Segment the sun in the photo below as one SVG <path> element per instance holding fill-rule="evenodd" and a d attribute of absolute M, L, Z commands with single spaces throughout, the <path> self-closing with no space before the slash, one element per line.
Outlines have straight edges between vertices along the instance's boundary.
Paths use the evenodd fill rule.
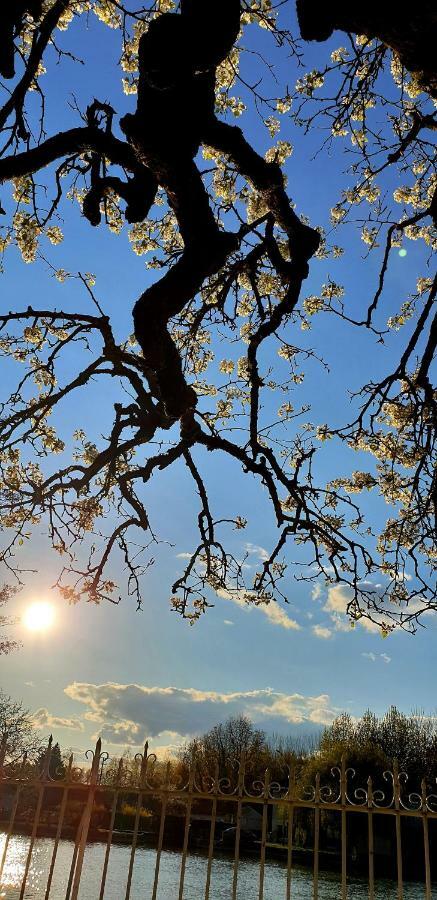
<path fill-rule="evenodd" d="M 28 630 L 38 632 L 44 632 L 48 630 L 52 627 L 55 617 L 54 605 L 46 601 L 38 601 L 31 604 L 24 613 L 23 620 L 25 626 Z"/>

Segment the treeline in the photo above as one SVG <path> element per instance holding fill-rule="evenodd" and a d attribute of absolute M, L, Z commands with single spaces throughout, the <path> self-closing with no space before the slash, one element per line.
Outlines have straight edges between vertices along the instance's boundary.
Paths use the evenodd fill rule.
<path fill-rule="evenodd" d="M 268 768 L 271 780 L 284 786 L 290 771 L 298 789 L 304 789 L 306 785 L 314 785 L 316 773 L 320 773 L 321 781 L 326 785 L 338 783 L 338 772 L 334 771 L 344 757 L 351 786 L 365 786 L 370 775 L 375 789 L 388 790 L 389 783 L 383 772 L 392 771 L 396 759 L 399 770 L 407 772 L 409 789 L 419 789 L 422 778 L 431 785 L 437 776 L 437 717 L 416 713 L 406 715 L 393 706 L 380 718 L 369 710 L 358 720 L 345 712 L 317 734 L 303 736 L 269 734 L 257 726 L 245 715 L 234 716 L 185 743 L 176 754 L 155 761 L 152 757 L 149 763 L 149 773 L 161 781 L 167 778 L 171 785 L 188 783 L 190 769 L 194 761 L 197 783 L 206 782 L 215 776 L 235 783 L 240 759 L 244 754 L 246 783 L 262 778 Z M 124 785 L 137 784 L 140 778 L 141 760 L 127 751 L 122 758 L 121 780 Z M 112 758 L 103 771 L 103 781 L 109 784 L 120 776 L 118 759 Z"/>
<path fill-rule="evenodd" d="M 396 759 L 399 768 L 408 774 L 409 782 L 432 781 L 437 775 L 437 717 L 416 713 L 406 715 L 393 706 L 380 718 L 369 710 L 358 720 L 345 712 L 317 734 L 304 737 L 269 735 L 244 716 L 233 717 L 202 735 L 186 743 L 178 755 L 178 766 L 188 771 L 191 759 L 196 758 L 196 769 L 212 775 L 217 767 L 220 777 L 231 777 L 237 761 L 244 752 L 247 776 L 260 777 L 267 768 L 273 780 L 283 781 L 285 769 L 291 768 L 297 782 L 313 784 L 317 771 L 327 783 L 333 778 L 331 770 L 339 765 L 343 757 L 348 768 L 354 770 L 361 782 L 371 776 L 375 785 L 385 781 L 383 772 L 392 769 Z"/>
<path fill-rule="evenodd" d="M 234 716 L 185 743 L 175 755 L 156 761 L 152 757 L 149 764 L 160 777 L 167 777 L 173 783 L 185 782 L 194 759 L 198 777 L 210 778 L 216 776 L 235 780 L 239 761 L 244 754 L 247 780 L 260 778 L 269 769 L 270 778 L 284 784 L 284 779 L 290 768 L 298 785 L 313 784 L 317 771 L 327 784 L 332 780 L 332 769 L 339 766 L 343 757 L 348 768 L 354 770 L 361 783 L 371 776 L 375 786 L 387 786 L 387 780 L 383 776 L 384 771 L 392 770 L 395 759 L 400 770 L 408 774 L 409 784 L 418 787 L 422 779 L 430 783 L 437 777 L 437 716 L 414 712 L 408 715 L 391 706 L 385 714 L 379 717 L 369 710 L 358 720 L 345 712 L 317 734 L 303 736 L 269 734 L 243 715 Z M 24 751 L 28 758 L 27 766 L 41 768 L 44 763 L 44 753 L 40 747 L 46 743 L 32 725 L 32 718 L 22 705 L 0 691 L 0 731 L 8 731 L 8 756 L 21 765 Z M 142 760 L 127 750 L 123 755 L 120 770 L 120 759 L 113 756 L 102 770 L 102 781 L 108 783 L 120 779 L 124 785 L 139 783 Z M 66 773 L 69 754 L 54 743 L 51 753 L 49 777 L 62 779 Z M 74 768 L 73 780 L 82 780 L 86 773 Z"/>

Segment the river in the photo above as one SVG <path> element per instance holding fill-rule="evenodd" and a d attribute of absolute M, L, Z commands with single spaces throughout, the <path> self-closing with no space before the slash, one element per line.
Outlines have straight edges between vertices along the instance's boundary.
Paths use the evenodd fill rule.
<path fill-rule="evenodd" d="M 10 842 L 0 890 L 1 900 L 18 900 L 29 842 L 29 838 L 14 835 Z M 35 844 L 24 900 L 44 900 L 47 877 L 53 846 L 51 839 L 38 839 Z M 90 844 L 86 850 L 79 900 L 98 900 L 105 850 L 104 844 Z M 147 900 L 151 898 L 156 855 L 152 849 L 141 847 L 136 851 L 131 894 L 131 900 Z M 112 846 L 111 851 L 105 893 L 106 900 L 123 900 L 129 863 L 130 847 Z M 158 900 L 177 900 L 181 854 L 164 850 L 161 860 Z M 206 858 L 199 854 L 190 854 L 187 860 L 184 895 L 184 900 L 203 900 L 206 875 Z M 64 900 L 74 845 L 69 841 L 60 841 L 50 896 L 50 900 Z M 230 900 L 233 869 L 232 859 L 219 857 L 213 861 L 210 900 Z M 259 863 L 249 859 L 239 861 L 238 900 L 254 900 L 258 897 Z M 264 900 L 281 900 L 285 897 L 286 869 L 281 862 L 267 861 L 265 873 Z M 307 869 L 295 867 L 292 876 L 292 900 L 312 900 L 312 875 Z M 319 900 L 339 900 L 340 891 L 338 875 L 321 872 L 319 883 Z M 365 900 L 368 896 L 367 882 L 351 878 L 348 883 L 348 900 Z M 396 900 L 397 892 L 394 882 L 382 881 L 376 885 L 375 900 Z M 424 897 L 424 888 L 422 884 L 407 883 L 404 888 L 404 900 L 417 900 Z M 4 844 L 4 835 L 0 836 L 0 858 Z M 432 897 L 437 898 L 437 890 Z"/>

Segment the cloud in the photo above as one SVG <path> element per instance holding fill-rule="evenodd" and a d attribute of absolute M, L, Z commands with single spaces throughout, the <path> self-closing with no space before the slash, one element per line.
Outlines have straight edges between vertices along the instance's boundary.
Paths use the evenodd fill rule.
<path fill-rule="evenodd" d="M 286 629 L 293 630 L 301 630 L 301 627 L 297 621 L 289 616 L 287 614 L 283 608 L 273 601 L 267 605 L 263 605 L 258 607 L 272 623 Z"/>
<path fill-rule="evenodd" d="M 225 618 L 224 623 L 225 625 L 229 626 L 233 626 L 234 624 L 234 622 L 230 620 L 226 619 Z"/>
<path fill-rule="evenodd" d="M 334 585 L 328 589 L 328 594 L 326 603 L 324 607 L 325 611 L 330 612 L 345 613 L 347 605 L 351 598 L 351 593 L 342 585 Z"/>
<path fill-rule="evenodd" d="M 316 637 L 323 639 L 327 639 L 331 638 L 332 634 L 332 630 L 330 628 L 322 626 L 320 624 L 316 624 L 311 628 Z"/>
<path fill-rule="evenodd" d="M 322 586 L 317 582 L 312 589 L 311 594 L 312 599 L 315 601 L 319 599 L 321 597 L 322 593 Z"/>
<path fill-rule="evenodd" d="M 250 591 L 244 592 L 243 591 L 231 592 L 224 589 L 219 589 L 216 594 L 223 599 L 227 600 L 248 611 L 257 610 L 267 617 L 270 621 L 273 624 L 289 630 L 302 630 L 298 622 L 287 614 L 284 608 L 274 601 L 267 603 L 256 604 L 246 600 L 246 596 L 250 596 Z"/>
<path fill-rule="evenodd" d="M 352 590 L 346 586 L 341 584 L 331 586 L 328 590 L 327 601 L 323 607 L 324 611 L 329 614 L 334 628 L 337 631 L 349 632 L 351 629 L 351 621 L 347 614 L 347 606 L 353 596 Z M 371 633 L 380 633 L 381 629 L 381 625 L 363 616 L 354 624 L 358 624 L 367 631 Z"/>
<path fill-rule="evenodd" d="M 377 623 L 365 618 L 359 620 L 361 626 L 367 631 L 371 633 L 380 633 L 381 629 L 381 626 L 377 624 Z"/>
<path fill-rule="evenodd" d="M 391 661 L 391 657 L 384 653 L 375 654 L 374 652 L 361 652 L 362 657 L 369 659 L 371 662 L 375 662 L 379 659 L 382 659 L 388 665 Z"/>
<path fill-rule="evenodd" d="M 31 715 L 31 722 L 34 727 L 40 729 L 56 729 L 63 728 L 82 731 L 84 730 L 83 722 L 77 718 L 65 718 L 51 715 L 46 708 L 41 708 Z"/>
<path fill-rule="evenodd" d="M 136 746 L 142 744 L 147 737 L 160 744 L 177 744 L 182 738 L 201 733 L 233 715 L 246 714 L 255 722 L 272 731 L 288 725 L 326 725 L 341 711 L 334 707 L 328 695 L 308 696 L 296 693 L 288 694 L 268 688 L 249 691 L 225 692 L 207 691 L 191 688 L 161 687 L 150 687 L 145 685 L 112 683 L 96 684 L 74 682 L 66 687 L 65 692 L 69 698 L 81 703 L 86 709 L 84 717 L 98 723 L 98 732 L 107 743 Z"/>
<path fill-rule="evenodd" d="M 270 554 L 266 549 L 261 546 L 248 542 L 244 546 L 246 553 L 250 555 L 256 555 L 258 559 L 262 561 L 266 561 L 270 558 Z"/>

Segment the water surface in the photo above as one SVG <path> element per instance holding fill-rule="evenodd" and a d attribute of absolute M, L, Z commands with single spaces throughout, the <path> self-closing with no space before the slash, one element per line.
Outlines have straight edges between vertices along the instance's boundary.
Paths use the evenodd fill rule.
<path fill-rule="evenodd" d="M 14 836 L 10 842 L 0 890 L 1 900 L 18 900 L 30 838 Z M 45 838 L 35 841 L 24 900 L 44 900 L 53 846 L 53 840 Z M 156 851 L 141 846 L 136 852 L 130 900 L 151 900 L 156 860 Z M 114 845 L 111 849 L 104 897 L 108 900 L 124 900 L 130 855 L 130 847 Z M 102 844 L 90 844 L 86 850 L 79 900 L 98 900 L 106 847 Z M 176 900 L 178 894 L 181 854 L 164 850 L 161 857 L 158 900 Z M 205 856 L 191 853 L 187 859 L 185 879 L 184 900 L 204 900 L 207 863 Z M 73 852 L 73 842 L 60 841 L 49 900 L 64 900 L 68 881 Z M 218 857 L 213 861 L 210 900 L 230 900 L 232 893 L 233 863 L 228 857 Z M 259 862 L 249 859 L 242 859 L 239 866 L 238 885 L 238 900 L 257 900 L 259 884 Z M 268 861 L 265 868 L 264 900 L 282 900 L 286 895 L 286 869 L 282 862 Z M 299 867 L 292 870 L 292 900 L 312 900 L 312 873 L 306 869 Z M 338 874 L 321 872 L 319 879 L 319 900 L 339 900 L 341 894 Z M 348 900 L 365 900 L 368 896 L 368 885 L 364 880 L 348 879 Z M 382 880 L 376 887 L 375 900 L 397 900 L 396 884 Z M 404 888 L 404 900 L 418 900 L 425 897 L 424 885 L 408 882 Z M 0 858 L 3 851 L 5 836 L 0 835 Z M 437 888 L 432 896 L 437 899 Z"/>

